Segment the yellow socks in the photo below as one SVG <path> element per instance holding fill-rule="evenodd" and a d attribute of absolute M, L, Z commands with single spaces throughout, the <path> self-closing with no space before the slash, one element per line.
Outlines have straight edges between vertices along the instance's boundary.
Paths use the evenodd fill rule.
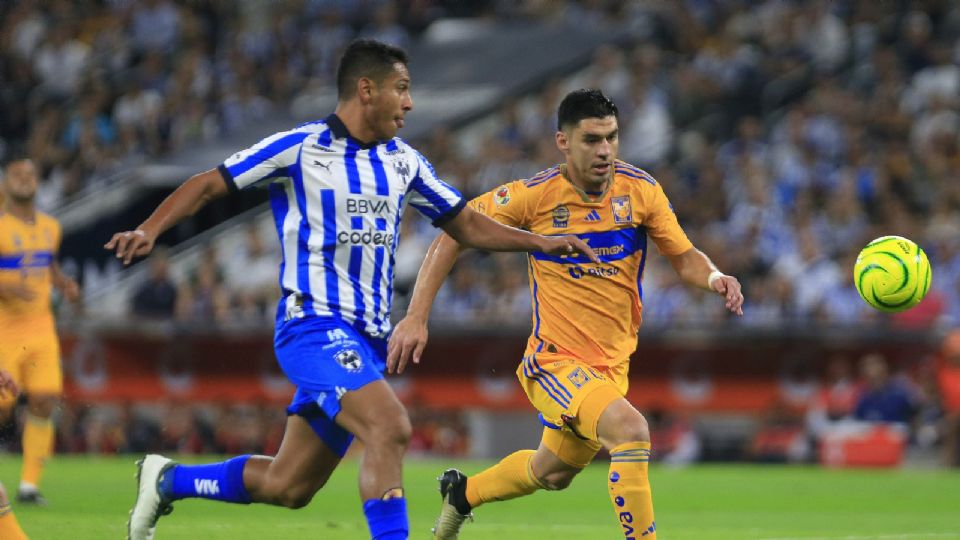
<path fill-rule="evenodd" d="M 472 509 L 486 502 L 506 500 L 530 494 L 543 487 L 533 474 L 530 463 L 535 451 L 531 450 L 521 450 L 509 455 L 492 467 L 468 478 L 466 489 L 466 498 Z"/>
<path fill-rule="evenodd" d="M 9 503 L 0 504 L 0 538 L 7 540 L 27 540 L 27 537 L 19 525 Z"/>
<path fill-rule="evenodd" d="M 619 522 L 625 537 L 649 540 L 656 540 L 656 533 L 651 490 L 648 477 L 648 465 L 651 446 L 650 442 L 634 442 L 619 445 L 610 450 L 611 460 L 608 481 L 610 496 Z"/>
<path fill-rule="evenodd" d="M 54 427 L 51 419 L 28 415 L 24 428 L 22 441 L 23 451 L 23 463 L 21 483 L 39 486 L 44 462 L 52 455 L 54 439 Z"/>

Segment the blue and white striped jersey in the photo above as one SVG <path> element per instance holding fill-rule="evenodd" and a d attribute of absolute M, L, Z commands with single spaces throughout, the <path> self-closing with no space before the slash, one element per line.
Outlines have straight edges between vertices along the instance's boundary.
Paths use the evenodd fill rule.
<path fill-rule="evenodd" d="M 225 160 L 218 168 L 231 190 L 267 184 L 283 256 L 280 268 L 282 298 L 279 319 L 317 315 L 338 317 L 371 336 L 385 336 L 391 329 L 390 316 L 395 253 L 399 241 L 400 217 L 407 202 L 438 226 L 456 216 L 467 203 L 457 190 L 438 179 L 431 164 L 418 152 L 399 138 L 374 144 L 364 144 L 351 137 L 341 120 L 334 114 L 325 119 L 273 135 Z"/>

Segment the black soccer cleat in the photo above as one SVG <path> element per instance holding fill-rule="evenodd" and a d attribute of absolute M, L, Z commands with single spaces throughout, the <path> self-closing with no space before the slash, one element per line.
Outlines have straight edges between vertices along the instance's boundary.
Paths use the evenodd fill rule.
<path fill-rule="evenodd" d="M 48 502 L 42 494 L 37 490 L 31 490 L 27 491 L 18 491 L 16 498 L 17 503 L 40 506 L 47 506 Z"/>
<path fill-rule="evenodd" d="M 434 540 L 456 540 L 463 523 L 468 519 L 473 520 L 470 506 L 467 501 L 465 491 L 468 477 L 457 469 L 448 469 L 438 479 L 440 485 L 439 489 L 443 500 L 440 514 L 432 531 Z"/>

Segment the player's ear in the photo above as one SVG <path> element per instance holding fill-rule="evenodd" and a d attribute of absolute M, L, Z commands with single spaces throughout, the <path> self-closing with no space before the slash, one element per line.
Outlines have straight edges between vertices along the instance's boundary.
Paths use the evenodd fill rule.
<path fill-rule="evenodd" d="M 557 146 L 562 152 L 566 152 L 569 148 L 569 141 L 566 134 L 561 130 L 557 130 L 555 137 Z"/>
<path fill-rule="evenodd" d="M 362 103 L 366 104 L 372 99 L 375 88 L 374 89 L 375 83 L 370 78 L 364 77 L 360 77 L 357 82 L 357 93 Z"/>

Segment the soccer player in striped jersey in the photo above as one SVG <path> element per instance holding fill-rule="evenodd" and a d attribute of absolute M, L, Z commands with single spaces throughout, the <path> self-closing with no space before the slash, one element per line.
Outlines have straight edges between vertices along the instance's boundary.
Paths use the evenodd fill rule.
<path fill-rule="evenodd" d="M 650 453 L 650 437 L 646 419 L 625 399 L 629 359 L 636 346 L 642 310 L 641 280 L 650 237 L 685 282 L 724 296 L 728 310 L 741 315 L 743 299 L 737 279 L 719 272 L 707 256 L 693 246 L 684 233 L 660 184 L 644 171 L 618 159 L 618 110 L 599 90 L 578 90 L 568 94 L 559 106 L 556 143 L 567 160 L 526 180 L 513 181 L 473 200 L 469 206 L 505 224 L 547 235 L 575 234 L 589 244 L 601 261 L 598 265 L 583 257 L 560 257 L 535 253 L 529 255 L 528 266 L 533 307 L 533 328 L 517 376 L 545 426 L 539 449 L 516 451 L 491 468 L 469 477 L 452 468 L 439 477 L 443 504 L 434 532 L 437 539 L 454 539 L 471 511 L 481 504 L 523 496 L 540 489 L 565 489 L 603 446 L 610 452 L 609 493 L 625 538 L 657 538 L 647 466 Z M 406 317 L 398 324 L 389 344 L 388 369 L 402 371 L 410 359 L 417 363 L 427 339 L 427 321 L 433 299 L 463 246 L 443 233 L 432 244 L 422 265 Z"/>
<path fill-rule="evenodd" d="M 330 116 L 272 136 L 226 159 L 219 167 L 192 177 L 170 195 L 138 229 L 115 234 L 105 246 L 125 263 L 149 253 L 159 235 L 209 202 L 232 191 L 264 185 L 268 191 L 283 256 L 279 272 L 282 297 L 277 311 L 274 347 L 280 366 L 296 388 L 281 446 L 276 457 L 242 456 L 211 465 L 185 466 L 158 455 L 149 455 L 138 464 L 138 495 L 127 526 L 130 539 L 152 539 L 158 518 L 172 511 L 172 502 L 183 498 L 203 498 L 243 504 L 258 502 L 296 508 L 306 505 L 328 479 L 356 435 L 365 445 L 358 484 L 372 539 L 407 539 L 408 525 L 400 463 L 412 430 L 405 410 L 383 378 L 390 321 L 395 253 L 402 209 L 409 204 L 463 244 L 503 251 L 540 251 L 554 256 L 579 254 L 596 258 L 588 246 L 575 236 L 545 237 L 505 226 L 470 208 L 456 190 L 438 179 L 430 163 L 416 150 L 395 136 L 412 104 L 406 52 L 373 40 L 356 40 L 345 49 L 337 71 L 338 105 Z"/>

